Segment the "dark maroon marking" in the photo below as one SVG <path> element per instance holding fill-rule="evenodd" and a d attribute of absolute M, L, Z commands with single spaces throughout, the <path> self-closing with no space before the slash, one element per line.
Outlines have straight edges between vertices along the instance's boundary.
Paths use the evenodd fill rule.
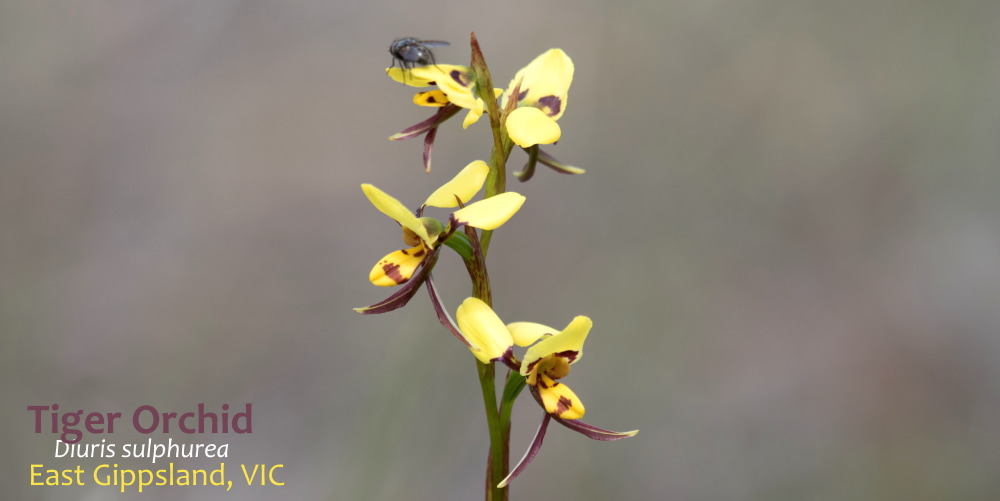
<path fill-rule="evenodd" d="M 536 386 L 544 389 L 548 389 L 549 387 L 545 382 L 544 378 L 540 376 L 539 376 L 536 381 Z M 555 382 L 553 386 L 554 387 L 559 385 L 561 383 Z"/>
<path fill-rule="evenodd" d="M 572 401 L 565 396 L 561 396 L 557 404 L 556 415 L 560 415 L 564 413 L 569 410 L 572 406 Z"/>
<path fill-rule="evenodd" d="M 465 78 L 466 74 L 456 69 L 450 72 L 450 77 L 464 87 L 469 87 L 470 82 Z"/>
<path fill-rule="evenodd" d="M 533 370 L 535 366 L 541 359 L 539 359 L 529 364 L 526 370 L 529 374 Z"/>
<path fill-rule="evenodd" d="M 520 91 L 517 97 L 517 101 L 519 102 L 524 100 L 527 95 L 529 91 L 529 89 L 525 89 Z"/>
<path fill-rule="evenodd" d="M 559 113 L 561 109 L 561 100 L 558 96 L 550 95 L 538 99 L 538 103 L 549 110 L 547 113 L 548 116 L 553 116 Z"/>
<path fill-rule="evenodd" d="M 561 352 L 553 354 L 559 357 L 563 358 L 567 360 L 567 362 L 571 363 L 576 360 L 579 355 L 579 351 L 573 350 L 569 350 Z"/>
<path fill-rule="evenodd" d="M 426 102 L 431 103 L 436 103 L 438 102 L 434 97 L 433 95 L 430 95 L 426 97 Z"/>
<path fill-rule="evenodd" d="M 427 253 L 426 249 L 422 245 L 418 251 L 411 254 L 409 249 L 403 249 L 399 251 L 406 256 L 417 257 L 421 257 Z"/>
<path fill-rule="evenodd" d="M 383 273 L 398 284 L 404 283 L 409 279 L 403 277 L 399 271 L 400 266 L 394 263 L 387 262 L 382 265 Z"/>

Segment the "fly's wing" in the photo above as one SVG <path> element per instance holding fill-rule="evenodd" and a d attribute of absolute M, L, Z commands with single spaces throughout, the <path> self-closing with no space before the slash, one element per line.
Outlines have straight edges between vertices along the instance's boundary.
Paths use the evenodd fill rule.
<path fill-rule="evenodd" d="M 423 40 L 418 42 L 423 46 L 430 48 L 448 46 L 451 44 L 445 41 L 439 41 L 429 40 L 425 41 Z"/>

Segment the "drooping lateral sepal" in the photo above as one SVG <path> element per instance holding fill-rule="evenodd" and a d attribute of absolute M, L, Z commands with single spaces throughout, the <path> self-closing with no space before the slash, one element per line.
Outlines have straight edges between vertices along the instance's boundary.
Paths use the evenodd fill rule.
<path fill-rule="evenodd" d="M 462 332 L 457 324 L 448 313 L 434 285 L 432 276 L 428 275 L 426 282 L 429 295 L 434 309 L 440 323 L 460 341 L 472 350 L 472 345 Z"/>
<path fill-rule="evenodd" d="M 425 134 L 423 145 L 423 161 L 426 173 L 431 171 L 432 151 L 439 125 L 456 114 L 461 108 L 453 104 L 447 103 L 430 118 L 419 123 L 389 137 L 389 140 L 401 140 L 410 139 Z"/>
<path fill-rule="evenodd" d="M 533 175 L 538 162 L 561 174 L 572 175 L 584 174 L 586 170 L 565 164 L 561 162 L 538 147 L 538 145 L 535 145 L 524 149 L 529 156 L 528 162 L 525 165 L 522 170 L 514 173 L 515 177 L 522 182 L 527 182 Z"/>
<path fill-rule="evenodd" d="M 565 164 L 560 162 L 552 156 L 539 148 L 538 151 L 538 162 L 542 163 L 557 172 L 563 174 L 576 175 L 583 174 L 587 171 L 583 169 Z"/>
<path fill-rule="evenodd" d="M 537 455 L 543 443 L 544 437 L 546 433 L 548 424 L 551 419 L 550 414 L 545 414 L 542 421 L 531 442 L 528 449 L 525 454 L 509 474 L 496 487 L 503 488 L 510 484 L 515 479 L 526 469 Z"/>
<path fill-rule="evenodd" d="M 431 117 L 419 123 L 409 127 L 389 137 L 388 140 L 404 140 L 413 138 L 432 130 L 445 121 L 456 114 L 462 109 L 454 104 L 450 104 L 443 107 L 439 110 Z"/>
<path fill-rule="evenodd" d="M 433 145 L 438 129 L 439 128 L 435 127 L 428 131 L 424 138 L 423 147 L 422 158 L 425 169 L 425 173 L 430 173 L 431 169 L 431 164 Z"/>
<path fill-rule="evenodd" d="M 601 441 L 615 441 L 635 436 L 640 430 L 634 430 L 626 432 L 618 432 L 602 429 L 578 420 L 567 420 L 556 417 L 553 418 L 561 424 L 571 430 L 582 434 L 591 439 Z"/>
<path fill-rule="evenodd" d="M 524 149 L 529 156 L 528 161 L 522 169 L 523 170 L 518 171 L 513 174 L 519 181 L 524 182 L 528 181 L 533 177 L 537 162 L 539 149 L 537 144 Z"/>

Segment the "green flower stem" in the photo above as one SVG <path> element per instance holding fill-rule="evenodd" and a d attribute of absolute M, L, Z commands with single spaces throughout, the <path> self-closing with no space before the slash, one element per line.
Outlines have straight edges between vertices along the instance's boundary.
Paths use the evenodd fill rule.
<path fill-rule="evenodd" d="M 487 501 L 507 501 L 507 488 L 500 489 L 495 486 L 507 475 L 506 457 L 503 453 L 505 448 L 503 444 L 509 441 L 509 425 L 506 429 L 502 426 L 497 406 L 495 382 L 495 363 L 485 364 L 476 360 L 486 412 L 491 445 L 490 449 L 489 468 L 487 475 L 485 488 Z"/>
<path fill-rule="evenodd" d="M 469 240 L 470 245 L 472 250 L 470 259 L 466 261 L 466 266 L 473 284 L 472 296 L 481 300 L 492 307 L 492 295 L 491 286 L 480 241 L 477 236 L 475 229 L 469 226 L 465 226 L 464 231 Z"/>
<path fill-rule="evenodd" d="M 508 371 L 505 386 L 500 406 L 499 423 L 501 429 L 505 430 L 505 444 L 504 456 L 509 462 L 509 440 L 512 414 L 515 401 L 526 383 L 526 378 L 518 372 Z M 509 471 L 505 468 L 503 474 L 505 478 Z"/>
<path fill-rule="evenodd" d="M 497 404 L 495 369 L 494 363 L 485 364 L 476 359 L 478 373 L 485 406 L 490 440 L 490 455 L 485 488 L 487 501 L 507 501 L 508 488 L 497 488 L 497 484 L 508 474 L 510 425 L 510 416 L 508 410 L 505 420 L 501 419 Z M 481 248 L 476 244 L 478 240 L 471 238 L 474 250 L 474 259 L 467 261 L 473 283 L 473 295 L 492 307 L 492 297 L 490 284 Z M 474 231 L 467 227 L 473 234 L 469 237 L 474 237 Z M 512 406 L 505 406 L 505 411 Z"/>
<path fill-rule="evenodd" d="M 497 401 L 494 364 L 484 364 L 476 360 L 486 410 L 491 446 L 485 488 L 487 501 L 508 501 L 508 488 L 497 488 L 498 483 L 507 475 L 509 458 L 510 416 L 509 409 L 512 405 L 503 406 L 507 419 L 502 419 L 497 406 Z M 505 192 L 506 173 L 504 168 L 513 145 L 505 130 L 493 87 L 492 80 L 474 32 L 471 36 L 472 57 L 471 66 L 477 76 L 477 94 L 486 104 L 494 141 L 489 163 L 490 168 L 486 182 L 485 197 L 488 198 Z M 473 295 L 492 307 L 489 282 L 486 272 L 485 261 L 492 234 L 491 230 L 484 230 L 480 239 L 479 257 L 476 261 L 477 272 L 473 274 Z"/>
<path fill-rule="evenodd" d="M 492 79 L 474 32 L 471 36 L 472 54 L 471 67 L 475 72 L 477 80 L 477 95 L 486 103 L 487 111 L 490 121 L 493 138 L 493 146 L 489 162 L 490 170 L 487 176 L 485 194 L 485 199 L 505 192 L 506 184 L 506 164 L 513 147 L 513 143 L 503 125 L 503 120 L 494 91 Z M 484 230 L 481 237 L 482 251 L 484 258 L 487 254 L 493 231 Z"/>

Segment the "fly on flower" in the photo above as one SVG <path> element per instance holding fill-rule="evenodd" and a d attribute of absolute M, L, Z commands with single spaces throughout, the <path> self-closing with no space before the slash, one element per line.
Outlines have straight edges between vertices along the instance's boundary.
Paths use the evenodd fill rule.
<path fill-rule="evenodd" d="M 416 66 L 431 65 L 436 64 L 431 48 L 437 47 L 450 46 L 449 42 L 444 41 L 420 40 L 413 38 L 404 38 L 393 41 L 390 46 L 389 51 L 393 58 L 392 68 L 398 63 L 404 69 L 411 69 Z"/>

